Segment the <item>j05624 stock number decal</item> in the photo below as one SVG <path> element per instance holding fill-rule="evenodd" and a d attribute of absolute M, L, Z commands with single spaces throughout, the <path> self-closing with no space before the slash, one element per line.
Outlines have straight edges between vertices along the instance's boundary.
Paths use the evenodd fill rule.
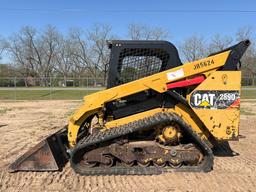
<path fill-rule="evenodd" d="M 239 91 L 225 91 L 221 90 L 211 91 L 203 90 L 205 91 L 195 91 L 191 96 L 190 100 L 190 104 L 193 108 L 212 109 L 225 109 L 232 106 L 233 107 L 239 107 L 240 98 Z"/>

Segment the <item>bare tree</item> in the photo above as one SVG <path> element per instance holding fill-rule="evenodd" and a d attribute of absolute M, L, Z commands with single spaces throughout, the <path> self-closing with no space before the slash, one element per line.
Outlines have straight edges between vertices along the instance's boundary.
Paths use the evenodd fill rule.
<path fill-rule="evenodd" d="M 184 40 L 185 41 L 181 44 L 180 48 L 182 55 L 186 61 L 191 62 L 199 59 L 205 56 L 206 54 L 205 43 L 203 37 L 197 36 L 198 35 L 194 35 L 190 37 Z"/>
<path fill-rule="evenodd" d="M 28 67 L 28 71 L 29 70 L 36 74 L 35 75 L 36 78 L 39 78 L 41 87 L 46 85 L 46 80 L 44 74 L 45 69 L 43 61 L 42 42 L 39 38 L 40 38 L 40 34 L 34 28 L 30 27 L 25 27 L 22 29 L 22 33 L 25 38 L 23 40 L 24 45 L 24 49 L 26 50 L 24 59 L 29 63 Z"/>
<path fill-rule="evenodd" d="M 135 24 L 130 24 L 128 27 L 128 37 L 133 40 L 164 40 L 169 37 L 169 32 L 166 30 L 162 28 L 158 27 L 151 27 L 147 25 Z"/>
<path fill-rule="evenodd" d="M 109 59 L 109 51 L 106 42 L 108 40 L 113 39 L 112 30 L 109 25 L 102 25 L 96 24 L 90 29 L 86 31 L 82 31 L 81 29 L 71 29 L 69 34 L 69 38 L 71 46 L 71 59 L 74 65 L 73 69 L 76 75 L 80 78 L 85 73 L 89 76 L 96 78 L 103 77 L 105 83 L 107 76 L 108 67 Z M 97 83 L 95 80 L 95 85 Z"/>
<path fill-rule="evenodd" d="M 38 33 L 36 29 L 27 26 L 23 27 L 19 33 L 14 33 L 9 39 L 8 46 L 8 50 L 11 56 L 15 62 L 19 72 L 24 79 L 26 86 L 28 86 L 27 83 L 26 78 L 30 76 L 39 78 L 41 86 L 45 86 L 49 85 L 49 80 L 51 76 L 53 71 L 53 67 L 56 63 L 55 57 L 59 48 L 60 50 L 59 43 L 59 37 L 60 35 L 54 26 L 47 26 L 45 30 L 41 33 Z"/>
<path fill-rule="evenodd" d="M 71 68 L 75 75 L 79 77 L 79 80 L 83 74 L 87 72 L 89 73 L 93 73 L 94 72 L 89 70 L 92 68 L 90 68 L 89 49 L 86 40 L 85 32 L 78 28 L 73 28 L 72 30 L 71 28 L 68 36 L 68 40 L 70 43 L 69 47 L 71 52 L 70 58 L 73 65 Z"/>
<path fill-rule="evenodd" d="M 23 48 L 25 51 L 25 60 L 27 60 L 29 64 L 28 67 L 36 74 L 40 81 L 40 85 L 43 86 L 48 86 L 50 82 L 50 78 L 52 74 L 54 63 L 54 58 L 59 48 L 58 46 L 58 42 L 59 34 L 55 27 L 49 25 L 46 28 L 43 32 L 39 34 L 34 28 L 28 27 L 23 27 L 21 35 L 25 37 L 22 39 L 21 37 L 21 39 L 23 43 Z"/>
<path fill-rule="evenodd" d="M 73 65 L 72 64 L 72 43 L 70 39 L 65 39 L 60 33 L 57 41 L 56 41 L 58 44 L 58 49 L 55 54 L 53 59 L 54 61 L 54 70 L 60 74 L 63 78 L 63 85 L 66 86 L 67 86 L 67 79 L 71 71 Z"/>
<path fill-rule="evenodd" d="M 0 36 L 0 61 L 2 59 L 2 55 L 4 51 L 5 51 L 7 47 L 7 43 L 5 39 Z"/>
<path fill-rule="evenodd" d="M 60 33 L 57 30 L 54 26 L 48 25 L 44 30 L 39 32 L 35 28 L 27 26 L 22 28 L 19 33 L 14 33 L 11 38 L 8 39 L 8 51 L 16 65 L 19 72 L 24 79 L 26 86 L 29 86 L 25 78 L 38 78 L 41 86 L 48 86 L 50 77 L 54 75 L 61 75 L 66 83 L 67 77 L 73 73 L 80 78 L 80 77 L 84 76 L 104 79 L 104 84 L 106 83 L 109 61 L 109 56 L 110 52 L 105 41 L 115 38 L 112 32 L 111 26 L 107 25 L 101 25 L 97 24 L 88 30 L 84 31 L 80 29 L 71 29 L 69 34 L 66 38 Z M 149 39 L 161 39 L 166 37 L 168 33 L 160 28 L 154 28 L 146 26 L 131 25 L 129 30 L 140 30 L 140 38 Z"/>
<path fill-rule="evenodd" d="M 15 33 L 5 41 L 0 38 L 0 56 L 6 50 L 16 67 L 17 74 L 23 78 L 26 86 L 29 86 L 28 78 L 39 78 L 41 87 L 49 85 L 49 80 L 51 76 L 63 76 L 65 86 L 68 76 L 73 75 L 80 78 L 83 77 L 103 78 L 106 82 L 109 62 L 109 56 L 110 52 L 106 44 L 106 40 L 115 39 L 110 25 L 100 25 L 98 24 L 87 30 L 83 30 L 76 28 L 71 29 L 68 36 L 64 36 L 53 26 L 49 25 L 42 31 L 37 31 L 35 28 L 27 26 L 22 28 L 18 33 Z M 232 37 L 216 34 L 207 45 L 204 39 L 200 36 L 194 35 L 184 40 L 180 47 L 183 59 L 190 62 L 202 58 L 210 53 L 222 50 L 231 45 L 233 41 Z M 158 40 L 168 38 L 168 31 L 161 28 L 151 27 L 146 25 L 130 24 L 128 30 L 128 38 L 135 40 L 142 39 L 151 40 L 153 39 Z M 256 68 L 256 49 L 254 43 L 248 50 L 242 59 L 243 64 L 242 69 L 245 75 L 251 79 L 252 84 L 255 84 Z M 238 41 L 246 39 L 253 39 L 252 27 L 243 27 L 238 30 L 235 37 Z"/>
<path fill-rule="evenodd" d="M 208 47 L 209 54 L 223 50 L 226 48 L 227 48 L 232 45 L 233 41 L 233 38 L 229 36 L 222 36 L 219 34 L 215 34 L 217 35 L 214 35 L 209 44 Z"/>
<path fill-rule="evenodd" d="M 236 39 L 237 41 L 241 41 L 243 40 L 252 38 L 253 34 L 253 32 L 252 27 L 248 26 L 244 26 L 244 27 L 239 28 L 236 33 Z"/>
<path fill-rule="evenodd" d="M 45 30 L 42 34 L 39 40 L 38 46 L 39 46 L 42 53 L 41 58 L 40 67 L 41 73 L 39 70 L 38 72 L 45 81 L 45 85 L 47 85 L 51 82 L 49 82 L 50 78 L 52 75 L 54 67 L 57 63 L 56 58 L 59 51 L 60 50 L 62 49 L 61 40 L 62 42 L 62 35 L 57 31 L 56 27 L 49 25 L 48 25 Z"/>
<path fill-rule="evenodd" d="M 103 75 L 104 85 L 106 82 L 107 74 L 109 63 L 109 56 L 110 52 L 107 46 L 106 41 L 114 38 L 114 36 L 112 33 L 112 28 L 108 25 L 100 25 L 96 24 L 98 25 L 94 25 L 92 29 L 87 32 L 88 41 L 90 46 L 90 67 L 93 72 L 94 77 L 97 77 Z"/>
<path fill-rule="evenodd" d="M 19 33 L 14 33 L 9 39 L 7 45 L 7 50 L 16 66 L 18 75 L 22 75 L 20 76 L 24 79 L 25 85 L 26 86 L 28 86 L 27 79 L 28 77 L 33 75 L 34 67 L 33 63 L 28 59 L 33 56 L 34 53 L 33 48 L 34 38 L 36 35 L 36 30 L 33 28 L 29 27 L 25 27 L 21 29 Z"/>
<path fill-rule="evenodd" d="M 250 39 L 252 43 L 252 44 L 245 53 L 242 58 L 242 66 L 243 76 L 248 77 L 250 80 L 252 85 L 255 85 L 256 83 L 255 79 L 256 77 L 256 64 L 255 66 L 256 60 L 256 50 L 255 45 L 253 39 L 254 41 L 253 35 L 252 28 L 248 26 L 238 29 L 236 34 L 237 40 L 238 41 L 242 41 L 248 39 Z"/>

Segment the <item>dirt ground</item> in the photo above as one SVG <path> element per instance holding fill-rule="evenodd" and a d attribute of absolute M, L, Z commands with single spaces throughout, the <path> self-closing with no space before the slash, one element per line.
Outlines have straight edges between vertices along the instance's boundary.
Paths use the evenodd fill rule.
<path fill-rule="evenodd" d="M 209 173 L 173 173 L 151 176 L 80 176 L 74 173 L 67 164 L 62 172 L 50 172 L 38 173 L 32 172 L 7 173 L 7 166 L 32 146 L 44 138 L 48 134 L 56 131 L 67 123 L 67 118 L 75 108 L 82 103 L 75 101 L 44 101 L 16 102 L 0 101 L 0 133 L 1 137 L 0 150 L 0 191 L 115 191 L 113 192 L 122 191 L 191 191 L 256 191 L 256 101 L 243 102 L 241 119 L 240 134 L 247 137 L 237 142 L 230 142 L 231 148 L 240 155 L 232 157 L 215 157 L 214 164 L 214 170 Z"/>

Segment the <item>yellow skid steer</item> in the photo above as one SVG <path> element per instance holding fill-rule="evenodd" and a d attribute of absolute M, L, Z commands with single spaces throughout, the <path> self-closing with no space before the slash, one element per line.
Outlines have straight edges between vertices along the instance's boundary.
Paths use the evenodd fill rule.
<path fill-rule="evenodd" d="M 51 171 L 60 170 L 68 160 L 76 173 L 83 175 L 91 175 L 158 174 L 173 171 L 210 171 L 213 167 L 213 148 L 221 143 L 239 139 L 241 73 L 241 58 L 250 44 L 250 40 L 245 40 L 231 47 L 199 60 L 183 64 L 180 60 L 177 50 L 174 45 L 166 41 L 136 41 L 114 40 L 107 43 L 111 50 L 107 85 L 106 89 L 84 97 L 84 103 L 70 118 L 67 126 L 50 136 L 23 155 L 10 165 L 10 171 Z"/>

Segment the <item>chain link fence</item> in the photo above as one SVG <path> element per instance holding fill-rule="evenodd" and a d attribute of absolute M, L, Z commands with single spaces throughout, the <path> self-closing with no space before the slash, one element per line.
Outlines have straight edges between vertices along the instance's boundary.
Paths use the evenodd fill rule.
<path fill-rule="evenodd" d="M 29 77 L 25 79 L 23 78 L 15 77 L 1 78 L 0 76 L 0 100 L 82 100 L 83 97 L 94 92 L 105 89 L 106 81 L 102 78 L 65 78 L 49 78 L 45 79 L 33 78 Z M 251 85 L 255 85 L 256 79 L 247 78 L 243 78 L 242 81 L 243 89 L 242 94 L 243 96 L 246 90 L 246 95 L 251 96 L 247 98 L 255 98 L 256 94 L 256 87 Z"/>
<path fill-rule="evenodd" d="M 25 78 L 15 77 L 3 77 L 5 78 L 0 77 L 0 88 L 7 87 L 11 87 L 9 88 L 16 87 L 28 88 L 39 87 L 43 88 L 48 87 L 60 87 L 64 88 L 75 87 L 105 87 L 105 82 L 103 78 L 65 78 L 67 79 L 61 78 L 52 78 L 54 77 L 48 78 L 35 78 L 29 77 Z"/>
<path fill-rule="evenodd" d="M 40 78 L 27 78 L 10 77 L 6 78 L 0 78 L 0 100 L 54 100 L 54 99 L 80 100 L 86 95 L 101 90 L 105 88 L 105 82 L 103 78 L 65 78 L 67 79 L 61 78 L 50 78 L 44 79 Z"/>
<path fill-rule="evenodd" d="M 242 80 L 242 86 L 256 86 L 256 76 L 255 78 L 243 77 Z"/>
<path fill-rule="evenodd" d="M 26 78 L 14 77 L 0 77 L 0 88 L 28 88 L 26 89 L 33 88 L 56 88 L 64 88 L 68 90 L 70 88 L 104 88 L 106 84 L 106 81 L 102 78 L 69 78 L 63 79 L 65 78 L 52 78 L 34 78 L 30 77 Z M 256 86 L 256 76 L 255 78 L 243 77 L 242 80 L 242 86 Z"/>

